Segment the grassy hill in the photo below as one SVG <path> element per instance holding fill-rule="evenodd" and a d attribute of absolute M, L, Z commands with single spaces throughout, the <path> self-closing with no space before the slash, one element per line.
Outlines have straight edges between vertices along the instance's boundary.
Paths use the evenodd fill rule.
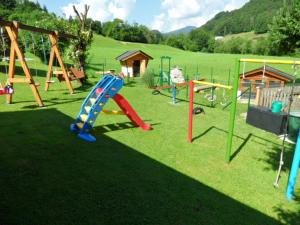
<path fill-rule="evenodd" d="M 259 40 L 267 37 L 269 35 L 265 34 L 256 34 L 256 33 L 252 31 L 253 32 L 247 32 L 236 34 L 227 35 L 222 39 L 220 40 L 224 41 L 228 41 L 231 40 L 235 38 L 242 38 L 246 40 Z"/>
<path fill-rule="evenodd" d="M 98 70 L 101 68 L 96 64 L 103 63 L 105 60 L 107 64 L 106 69 L 115 69 L 119 71 L 121 67 L 118 61 L 114 60 L 117 56 L 128 50 L 141 50 L 152 56 L 155 60 L 150 61 L 148 68 L 156 73 L 159 73 L 160 57 L 164 55 L 172 56 L 171 66 L 173 67 L 178 66 L 184 68 L 187 74 L 192 78 L 197 72 L 206 78 L 210 78 L 211 71 L 213 70 L 214 78 L 221 80 L 227 80 L 228 72 L 229 70 L 234 71 L 235 61 L 238 58 L 244 57 L 257 58 L 281 58 L 279 57 L 269 57 L 250 55 L 217 54 L 202 53 L 185 51 L 165 45 L 146 44 L 122 42 L 101 36 L 95 36 L 95 38 L 91 48 L 89 60 L 89 72 L 94 75 L 94 70 Z M 293 72 L 290 66 L 274 66 L 289 73 Z M 262 65 L 254 64 L 250 64 L 245 66 L 247 70 L 257 67 Z M 255 36 L 251 34 L 250 37 Z M 232 37 L 226 37 L 231 39 Z"/>
<path fill-rule="evenodd" d="M 267 31 L 268 25 L 272 20 L 273 16 L 275 15 L 279 8 L 283 7 L 283 0 L 251 0 L 241 8 L 230 12 L 222 12 L 218 14 L 211 20 L 206 23 L 202 28 L 212 32 L 213 34 L 218 35 L 236 34 L 239 33 L 253 31 L 253 30 L 259 33 L 264 33 Z"/>
<path fill-rule="evenodd" d="M 95 35 L 90 51 L 88 62 L 87 73 L 93 77 L 97 76 L 95 72 L 101 70 L 101 66 L 98 64 L 106 63 L 106 70 L 114 69 L 118 72 L 121 68 L 120 63 L 115 58 L 119 55 L 128 50 L 141 50 L 152 56 L 154 59 L 149 62 L 148 69 L 152 72 L 158 74 L 160 70 L 160 57 L 166 55 L 172 57 L 171 63 L 171 67 L 179 66 L 184 69 L 185 73 L 192 79 L 196 73 L 209 80 L 212 72 L 215 79 L 222 80 L 227 82 L 229 70 L 231 71 L 231 78 L 235 67 L 235 59 L 248 57 L 251 58 L 265 58 L 282 59 L 282 57 L 269 57 L 250 55 L 220 54 L 215 54 L 185 51 L 165 45 L 147 44 L 124 42 L 101 36 Z M 27 62 L 35 79 L 42 82 L 45 77 L 46 77 L 47 65 L 42 64 L 41 60 L 30 53 L 25 53 L 26 57 L 35 59 L 35 60 Z M 7 63 L 1 61 L 0 66 L 1 83 L 5 83 L 5 64 L 7 67 Z M 290 66 L 282 65 L 273 66 L 291 74 L 293 69 Z M 261 66 L 260 64 L 246 64 L 246 70 L 248 70 Z M 259 37 L 252 33 L 240 34 L 241 35 L 250 36 L 248 38 Z M 237 35 L 226 36 L 225 40 L 228 40 L 237 36 Z M 70 63 L 65 56 L 63 61 Z M 22 74 L 21 70 L 19 68 L 16 72 Z M 292 59 L 288 57 L 284 57 L 287 59 Z"/>

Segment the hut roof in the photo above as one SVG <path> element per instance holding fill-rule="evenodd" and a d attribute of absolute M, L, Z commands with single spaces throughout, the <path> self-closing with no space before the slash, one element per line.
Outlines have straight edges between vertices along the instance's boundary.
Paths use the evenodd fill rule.
<path fill-rule="evenodd" d="M 151 56 L 140 50 L 131 50 L 127 51 L 117 57 L 116 56 L 116 60 L 123 61 L 125 61 L 130 58 L 139 54 L 141 54 L 150 59 L 154 59 Z"/>
<path fill-rule="evenodd" d="M 284 80 L 288 80 L 293 81 L 291 80 L 297 79 L 295 77 L 289 74 L 277 69 L 273 67 L 265 65 L 265 76 L 270 76 L 274 75 L 279 78 L 282 78 Z M 264 67 L 262 67 L 246 72 L 244 73 L 246 74 L 240 74 L 240 78 L 244 78 L 242 77 L 245 76 L 245 78 L 250 77 L 256 74 L 264 71 Z"/>

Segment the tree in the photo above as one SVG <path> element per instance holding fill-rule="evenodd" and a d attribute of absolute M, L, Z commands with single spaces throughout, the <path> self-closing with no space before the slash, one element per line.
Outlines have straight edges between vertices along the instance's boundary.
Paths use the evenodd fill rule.
<path fill-rule="evenodd" d="M 17 4 L 16 0 L 1 0 L 1 3 L 0 8 L 5 9 L 11 10 L 15 8 Z"/>
<path fill-rule="evenodd" d="M 70 49 L 69 54 L 68 54 L 70 58 L 74 63 L 75 67 L 80 70 L 83 71 L 85 70 L 86 61 L 88 54 L 88 49 L 92 41 L 93 34 L 91 28 L 91 24 L 87 24 L 87 15 L 89 10 L 89 6 L 85 5 L 84 9 L 84 13 L 79 13 L 76 8 L 77 7 L 73 6 L 74 11 L 76 14 L 79 22 L 77 30 L 77 39 L 72 40 Z"/>
<path fill-rule="evenodd" d="M 278 14 L 274 18 L 272 23 L 269 27 L 269 39 L 271 47 L 271 53 L 280 55 L 285 54 L 291 54 L 299 52 L 300 48 L 300 2 L 296 1 L 292 1 L 291 4 L 285 4 L 285 6 L 279 10 Z"/>
<path fill-rule="evenodd" d="M 207 49 L 208 49 L 209 45 L 209 40 L 213 37 L 210 34 L 203 29 L 199 28 L 201 29 L 196 29 L 190 32 L 189 36 L 191 40 L 195 43 L 196 49 L 194 50 L 198 51 L 201 51 Z"/>

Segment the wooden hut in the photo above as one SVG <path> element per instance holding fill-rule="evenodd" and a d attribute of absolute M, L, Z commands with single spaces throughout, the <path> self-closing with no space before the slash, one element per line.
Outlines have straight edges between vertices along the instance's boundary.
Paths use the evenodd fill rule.
<path fill-rule="evenodd" d="M 269 66 L 265 66 L 244 73 L 240 75 L 240 89 L 242 92 L 244 91 L 251 86 L 252 90 L 253 93 L 257 93 L 256 92 L 257 87 L 264 87 L 268 88 L 275 87 L 283 87 L 287 81 L 288 82 L 293 81 L 294 77 L 293 76 L 284 72 Z"/>
<path fill-rule="evenodd" d="M 121 64 L 122 68 L 121 70 L 125 76 L 135 77 L 144 74 L 147 68 L 148 62 L 153 59 L 151 56 L 140 50 L 135 50 L 131 51 L 127 51 L 120 55 L 121 56 L 116 57 L 116 60 L 119 60 Z"/>

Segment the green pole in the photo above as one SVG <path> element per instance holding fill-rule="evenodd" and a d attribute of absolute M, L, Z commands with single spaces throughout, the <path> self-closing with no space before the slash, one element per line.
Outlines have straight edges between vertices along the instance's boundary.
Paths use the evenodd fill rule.
<path fill-rule="evenodd" d="M 163 86 L 163 57 L 161 57 L 160 73 L 160 86 Z"/>
<path fill-rule="evenodd" d="M 236 66 L 235 77 L 233 85 L 232 99 L 232 103 L 230 115 L 230 121 L 228 134 L 227 141 L 227 145 L 225 159 L 227 163 L 229 163 L 231 158 L 231 153 L 233 137 L 234 127 L 236 110 L 237 106 L 237 94 L 239 82 L 240 64 L 240 60 L 237 59 L 236 62 Z"/>
<path fill-rule="evenodd" d="M 228 82 L 228 87 L 230 85 L 231 73 L 231 69 L 229 69 Z"/>
<path fill-rule="evenodd" d="M 211 75 L 210 73 L 211 77 L 211 82 L 214 83 L 213 74 L 213 68 L 211 68 Z M 211 96 L 213 101 L 214 95 L 214 87 L 212 87 L 211 92 Z M 211 102 L 211 106 L 213 109 L 214 105 L 214 103 L 212 100 Z"/>
<path fill-rule="evenodd" d="M 186 100 L 188 100 L 189 92 L 189 86 L 187 83 L 186 90 Z M 186 79 L 185 82 L 189 82 L 189 77 L 190 76 L 186 75 Z M 192 89 L 191 91 L 193 91 Z"/>
<path fill-rule="evenodd" d="M 168 57 L 168 76 L 169 86 L 171 83 L 170 75 L 171 65 L 171 59 L 172 58 Z"/>
<path fill-rule="evenodd" d="M 171 85 L 171 80 L 170 76 L 171 68 L 171 57 L 167 56 L 168 62 L 168 85 Z M 171 89 L 168 89 L 169 93 L 171 92 Z"/>

